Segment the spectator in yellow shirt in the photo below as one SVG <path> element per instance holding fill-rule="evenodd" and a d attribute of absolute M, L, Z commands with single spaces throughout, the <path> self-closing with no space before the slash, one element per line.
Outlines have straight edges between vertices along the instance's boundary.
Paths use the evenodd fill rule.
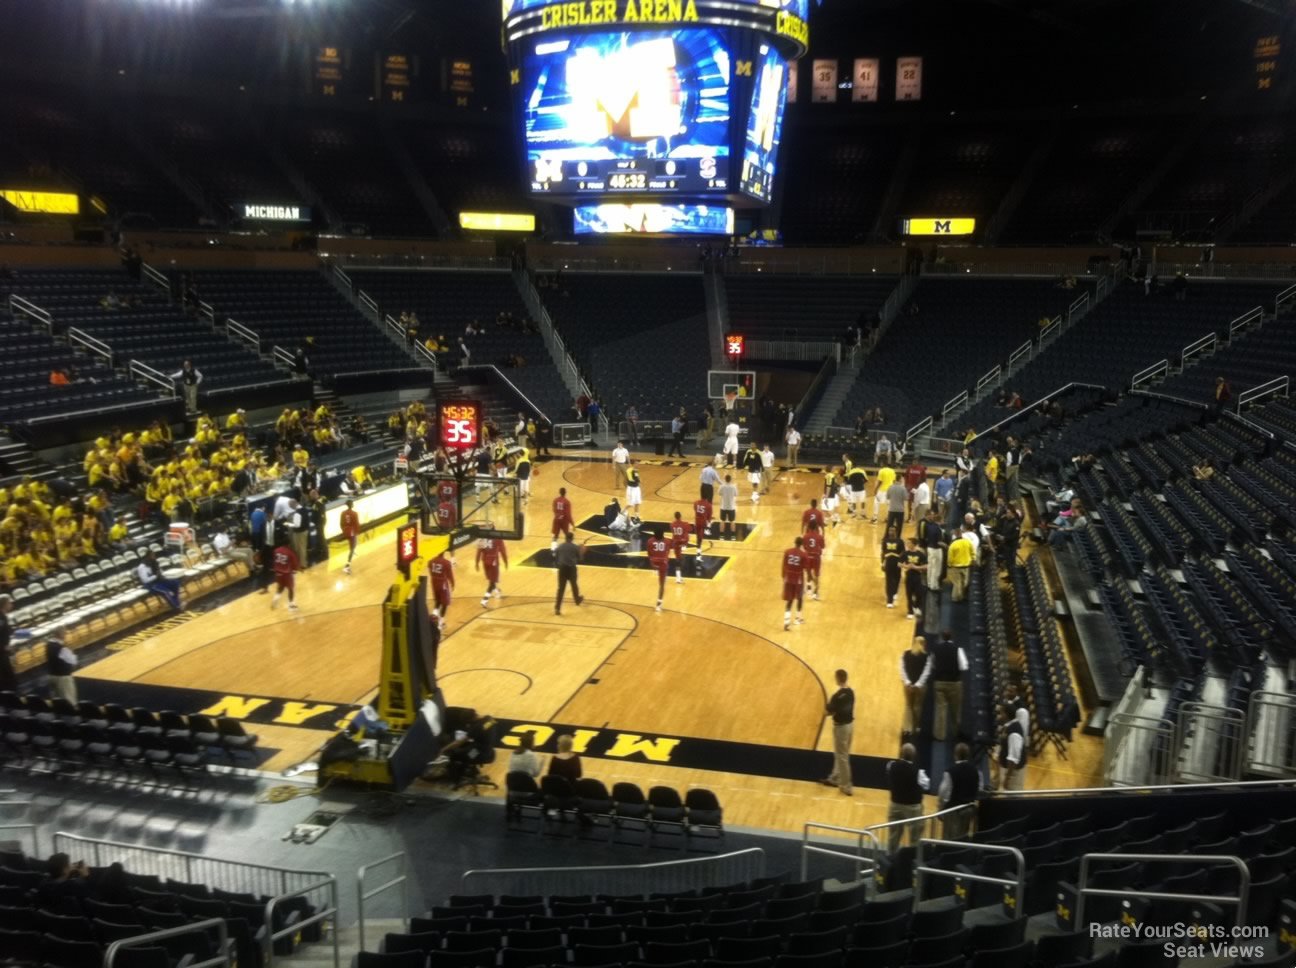
<path fill-rule="evenodd" d="M 299 468 L 304 468 L 309 464 L 310 456 L 308 452 L 299 445 L 292 451 L 292 460 L 294 465 Z"/>
<path fill-rule="evenodd" d="M 246 428 L 246 412 L 243 408 L 239 408 L 227 417 L 225 425 L 226 430 L 237 430 Z"/>
<path fill-rule="evenodd" d="M 115 547 L 123 547 L 128 536 L 128 530 L 127 526 L 119 517 L 115 517 L 112 525 L 109 531 L 109 542 Z"/>
<path fill-rule="evenodd" d="M 973 553 L 972 543 L 960 530 L 956 530 L 954 539 L 950 542 L 947 552 L 947 570 L 952 587 L 952 600 L 958 602 L 963 601 L 966 596 Z"/>

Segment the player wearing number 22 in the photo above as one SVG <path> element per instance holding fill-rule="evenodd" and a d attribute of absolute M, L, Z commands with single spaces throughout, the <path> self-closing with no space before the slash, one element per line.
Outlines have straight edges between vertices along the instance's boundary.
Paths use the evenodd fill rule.
<path fill-rule="evenodd" d="M 790 630 L 792 619 L 792 606 L 794 602 L 797 614 L 795 620 L 797 624 L 803 624 L 802 614 L 804 585 L 805 555 L 803 548 L 803 538 L 799 536 L 794 539 L 794 546 L 784 552 L 782 561 L 783 599 L 785 605 L 784 620 L 784 631 Z"/>
<path fill-rule="evenodd" d="M 491 597 L 503 598 L 499 583 L 501 558 L 506 568 L 508 564 L 508 557 L 505 543 L 499 538 L 484 538 L 479 540 L 476 554 L 475 569 L 484 570 L 488 585 L 481 599 L 481 607 L 486 608 Z"/>
<path fill-rule="evenodd" d="M 447 556 L 444 550 L 429 562 L 427 571 L 432 587 L 434 611 L 443 627 L 448 608 L 451 602 L 451 595 L 455 582 L 453 563 Z"/>

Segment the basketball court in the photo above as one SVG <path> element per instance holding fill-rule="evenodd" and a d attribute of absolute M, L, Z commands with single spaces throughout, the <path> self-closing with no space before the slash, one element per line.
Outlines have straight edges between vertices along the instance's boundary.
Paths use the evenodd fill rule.
<path fill-rule="evenodd" d="M 522 540 L 508 542 L 509 567 L 500 577 L 504 599 L 480 606 L 486 578 L 474 569 L 474 544 L 456 550 L 456 587 L 438 660 L 439 681 L 449 705 L 473 707 L 496 717 L 507 745 L 526 730 L 548 751 L 556 733 L 573 732 L 587 775 L 604 781 L 709 787 L 722 799 L 730 825 L 797 831 L 806 819 L 859 827 L 886 819 L 883 767 L 898 746 L 903 707 L 897 661 L 915 632 L 902 607 L 886 609 L 879 552 L 881 526 L 850 518 L 828 533 L 820 602 L 805 601 L 805 624 L 782 630 L 781 553 L 800 532 L 801 511 L 823 488 L 818 469 L 783 470 L 757 505 L 738 472 L 740 540 L 705 542 L 700 563 L 687 551 L 682 585 L 668 578 L 662 613 L 654 612 L 657 583 L 639 544 L 600 530 L 604 505 L 624 494 L 603 451 L 566 451 L 535 465 Z M 344 574 L 345 547 L 297 578 L 298 613 L 271 609 L 269 596 L 251 592 L 149 635 L 124 638 L 78 676 L 84 698 L 239 717 L 261 736 L 262 769 L 277 772 L 312 757 L 337 724 L 376 694 L 381 656 L 382 601 L 396 575 L 394 522 L 363 535 L 351 575 Z M 829 773 L 831 738 L 822 713 L 833 670 L 847 668 L 856 694 L 856 791 L 850 798 L 816 782 Z M 669 521 L 677 509 L 689 520 L 703 458 L 669 460 L 635 455 L 643 480 L 643 524 Z M 588 541 L 579 579 L 585 603 L 555 616 L 550 504 L 560 486 L 568 489 L 579 541 Z M 1028 787 L 1073 787 L 1098 783 L 1102 740 L 1077 733 L 1064 761 L 1051 749 L 1031 760 Z M 508 756 L 502 751 L 490 773 L 501 782 Z"/>

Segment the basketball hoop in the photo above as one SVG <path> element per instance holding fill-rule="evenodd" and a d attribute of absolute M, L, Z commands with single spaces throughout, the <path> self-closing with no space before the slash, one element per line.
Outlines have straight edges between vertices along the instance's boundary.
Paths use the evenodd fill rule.
<path fill-rule="evenodd" d="M 724 406 L 727 411 L 733 410 L 737 399 L 737 390 L 729 389 L 724 390 Z"/>

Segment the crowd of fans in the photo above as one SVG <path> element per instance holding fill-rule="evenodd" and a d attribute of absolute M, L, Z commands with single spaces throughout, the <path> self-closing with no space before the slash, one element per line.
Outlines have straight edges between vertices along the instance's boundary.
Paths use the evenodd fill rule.
<path fill-rule="evenodd" d="M 126 527 L 112 512 L 108 494 L 101 487 L 84 494 L 63 494 L 45 482 L 28 478 L 10 488 L 0 487 L 0 505 L 6 508 L 5 518 L 0 522 L 0 586 L 7 588 L 73 568 L 123 543 L 126 538 Z"/>

